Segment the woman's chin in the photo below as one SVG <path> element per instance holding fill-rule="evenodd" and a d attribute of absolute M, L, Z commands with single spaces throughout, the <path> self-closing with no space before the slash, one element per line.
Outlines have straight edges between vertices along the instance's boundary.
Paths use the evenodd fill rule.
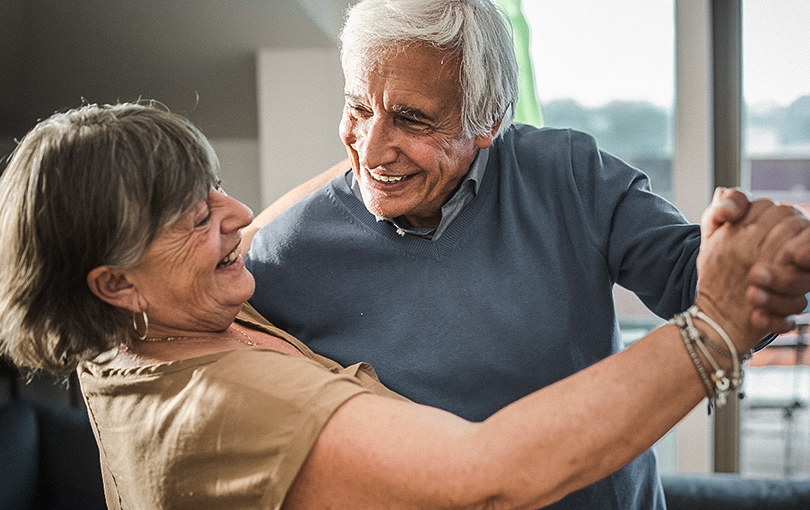
<path fill-rule="evenodd" d="M 239 260 L 228 267 L 217 270 L 220 276 L 225 277 L 219 280 L 219 287 L 223 292 L 229 296 L 228 302 L 236 304 L 235 301 L 240 305 L 247 301 L 253 295 L 255 288 L 255 282 L 254 278 L 244 265 L 240 256 Z"/>

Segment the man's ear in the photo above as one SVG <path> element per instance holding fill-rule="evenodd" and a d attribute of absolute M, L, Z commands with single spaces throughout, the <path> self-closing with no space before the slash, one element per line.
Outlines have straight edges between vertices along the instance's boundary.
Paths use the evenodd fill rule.
<path fill-rule="evenodd" d="M 475 139 L 476 146 L 480 149 L 485 149 L 491 146 L 492 142 L 494 138 L 497 133 L 503 119 L 498 119 L 493 125 L 487 135 L 480 136 L 476 136 Z"/>
<path fill-rule="evenodd" d="M 126 309 L 134 312 L 138 312 L 142 310 L 139 301 L 139 295 L 136 288 L 129 279 L 125 270 L 112 266 L 100 266 L 91 270 L 87 276 L 87 283 L 92 293 L 102 300 L 116 307 Z"/>

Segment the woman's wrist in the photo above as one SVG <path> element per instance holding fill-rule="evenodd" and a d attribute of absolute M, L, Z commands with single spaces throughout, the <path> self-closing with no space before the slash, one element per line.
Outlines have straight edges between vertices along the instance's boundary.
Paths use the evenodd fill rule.
<path fill-rule="evenodd" d="M 685 348 L 704 386 L 709 402 L 709 413 L 714 405 L 723 406 L 729 397 L 736 395 L 742 383 L 742 362 L 745 356 L 739 353 L 736 346 L 723 328 L 696 306 L 692 306 L 686 312 L 676 315 L 670 322 L 678 327 Z"/>

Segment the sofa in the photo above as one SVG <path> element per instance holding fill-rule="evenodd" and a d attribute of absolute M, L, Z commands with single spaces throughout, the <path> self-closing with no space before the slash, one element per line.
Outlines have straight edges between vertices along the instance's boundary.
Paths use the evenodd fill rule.
<path fill-rule="evenodd" d="M 801 480 L 754 478 L 747 478 L 735 474 L 714 473 L 710 474 L 674 474 L 661 476 L 668 510 L 810 510 L 810 480 Z"/>
<path fill-rule="evenodd" d="M 97 446 L 85 408 L 25 399 L 13 399 L 0 406 L 0 506 L 0 510 L 102 510 L 106 508 Z"/>

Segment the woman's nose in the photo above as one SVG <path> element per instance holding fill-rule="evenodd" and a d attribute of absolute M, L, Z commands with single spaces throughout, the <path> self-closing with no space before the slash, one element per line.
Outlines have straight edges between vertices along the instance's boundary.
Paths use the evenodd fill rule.
<path fill-rule="evenodd" d="M 223 205 L 225 211 L 225 215 L 221 223 L 221 231 L 224 233 L 229 233 L 247 226 L 253 219 L 253 215 L 252 211 L 248 206 L 237 200 L 227 195 L 222 195 Z"/>

